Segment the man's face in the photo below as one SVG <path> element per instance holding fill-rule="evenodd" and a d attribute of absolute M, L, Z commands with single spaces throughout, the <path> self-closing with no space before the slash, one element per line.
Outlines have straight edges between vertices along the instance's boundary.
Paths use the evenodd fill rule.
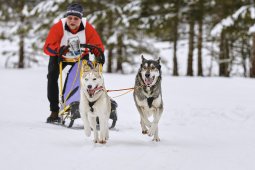
<path fill-rule="evenodd" d="M 79 27 L 81 23 L 81 19 L 79 17 L 71 15 L 70 15 L 68 16 L 67 17 L 67 23 L 68 27 L 72 30 L 74 30 L 78 28 L 79 28 Z"/>

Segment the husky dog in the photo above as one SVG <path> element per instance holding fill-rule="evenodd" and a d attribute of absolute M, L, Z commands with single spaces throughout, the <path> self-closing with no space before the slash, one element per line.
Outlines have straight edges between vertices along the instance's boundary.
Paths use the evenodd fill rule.
<path fill-rule="evenodd" d="M 81 117 L 83 121 L 85 134 L 89 137 L 91 134 L 91 129 L 93 130 L 94 136 L 94 142 L 97 143 L 105 144 L 107 139 L 109 138 L 109 134 L 108 123 L 111 110 L 111 103 L 110 98 L 107 94 L 104 85 L 104 81 L 101 73 L 97 71 L 98 67 L 95 69 L 87 69 L 86 70 L 87 66 L 83 66 L 82 71 L 82 75 L 80 83 L 81 90 L 80 91 L 80 106 L 79 106 Z M 97 123 L 96 120 L 97 116 L 99 119 L 99 129 L 98 131 L 96 127 Z"/>
<path fill-rule="evenodd" d="M 161 87 L 161 71 L 160 58 L 157 60 L 149 60 L 145 59 L 142 54 L 141 59 L 142 57 L 142 63 L 138 72 L 136 76 L 134 91 L 133 95 L 136 106 L 140 114 L 140 118 L 141 118 L 140 122 L 143 134 L 147 134 L 150 136 L 154 136 L 152 141 L 160 141 L 160 139 L 158 135 L 158 123 L 162 114 L 163 110 L 163 105 Z M 150 117 L 153 116 L 153 120 L 151 123 L 148 118 Z"/>

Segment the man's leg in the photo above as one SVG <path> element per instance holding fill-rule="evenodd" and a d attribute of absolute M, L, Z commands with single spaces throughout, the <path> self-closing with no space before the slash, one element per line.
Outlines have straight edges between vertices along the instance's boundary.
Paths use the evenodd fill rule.
<path fill-rule="evenodd" d="M 47 118 L 47 122 L 53 122 L 58 120 L 59 104 L 59 91 L 58 84 L 59 70 L 58 57 L 52 56 L 51 58 L 50 56 L 48 67 L 48 73 L 47 77 L 48 79 L 47 92 L 47 96 L 50 103 L 50 107 L 51 115 Z"/>

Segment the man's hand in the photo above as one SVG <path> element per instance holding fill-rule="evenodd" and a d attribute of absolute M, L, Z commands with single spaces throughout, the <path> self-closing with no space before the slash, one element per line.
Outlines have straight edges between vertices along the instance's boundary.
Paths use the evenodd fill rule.
<path fill-rule="evenodd" d="M 103 52 L 99 51 L 101 49 L 95 48 L 94 49 L 93 48 L 91 52 L 94 54 L 94 55 L 97 62 L 98 63 L 102 64 L 103 65 L 105 61 L 105 58 Z"/>
<path fill-rule="evenodd" d="M 102 55 L 101 55 L 97 57 L 95 57 L 97 62 L 98 63 L 103 65 L 105 62 L 105 58 L 103 53 Z"/>
<path fill-rule="evenodd" d="M 98 48 L 94 48 L 94 50 L 93 48 L 91 52 L 95 55 L 95 57 L 99 57 L 101 54 L 101 53 Z"/>
<path fill-rule="evenodd" d="M 68 52 L 69 46 L 66 46 L 64 45 L 60 47 L 59 52 L 59 56 L 62 57 L 62 55 L 66 54 Z"/>

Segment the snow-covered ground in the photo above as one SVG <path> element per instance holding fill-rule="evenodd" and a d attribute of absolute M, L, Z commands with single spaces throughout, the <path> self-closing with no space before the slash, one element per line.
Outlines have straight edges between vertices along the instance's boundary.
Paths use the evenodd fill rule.
<path fill-rule="evenodd" d="M 115 130 L 110 131 L 110 139 L 106 145 L 94 144 L 91 138 L 85 137 L 82 128 L 82 122 L 78 119 L 72 129 L 44 123 L 49 113 L 46 92 L 46 80 L 47 68 L 36 68 L 22 70 L 0 69 L 0 103 L 1 108 L 0 125 L 0 170 L 51 170 L 55 169 L 66 170 L 80 170 L 84 169 L 91 170 L 105 169 L 118 170 L 138 170 L 142 169 L 151 170 L 248 170 L 255 169 L 255 106 L 254 102 L 255 92 L 255 80 L 240 78 L 193 78 L 164 76 L 162 84 L 163 89 L 164 109 L 163 115 L 159 123 L 159 134 L 161 141 L 157 143 L 152 141 L 152 138 L 141 134 L 141 129 L 139 123 L 139 117 L 133 101 L 132 93 L 116 98 L 119 105 L 118 110 L 118 120 Z M 107 89 L 115 89 L 133 87 L 135 75 L 104 74 Z M 119 94 L 109 93 L 111 97 Z"/>

